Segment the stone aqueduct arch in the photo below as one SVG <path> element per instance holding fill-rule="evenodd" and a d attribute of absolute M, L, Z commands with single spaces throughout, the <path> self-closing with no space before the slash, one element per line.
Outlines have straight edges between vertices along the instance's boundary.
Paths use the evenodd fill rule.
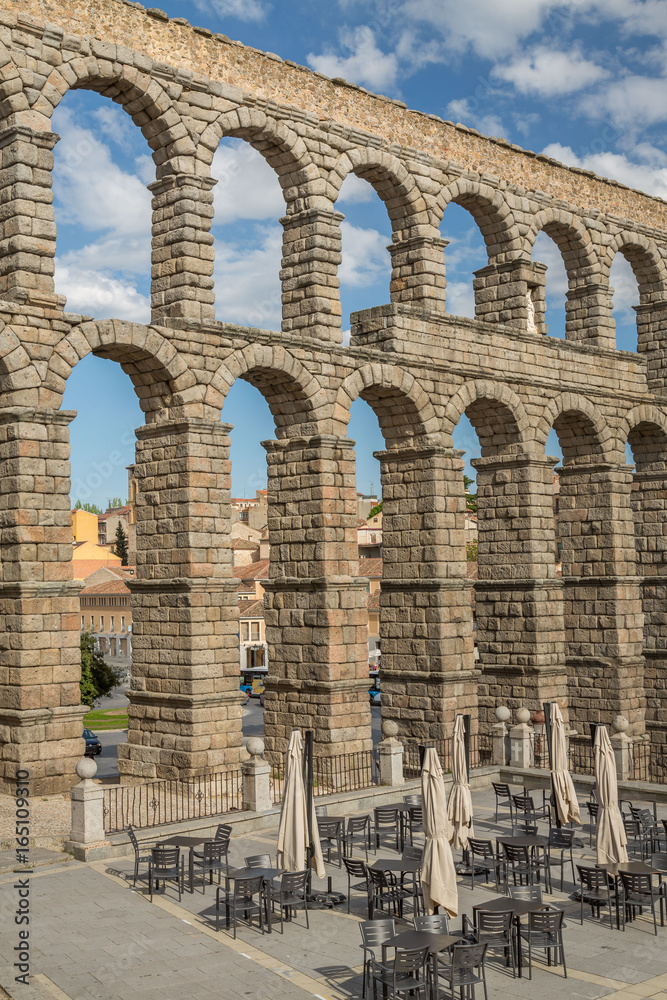
<path fill-rule="evenodd" d="M 229 440 L 224 401 L 235 379 L 247 379 L 266 396 L 276 424 L 276 439 L 268 442 L 271 555 L 264 610 L 272 665 L 265 717 L 269 754 L 280 755 L 292 725 L 311 724 L 320 754 L 371 748 L 365 625 L 366 582 L 357 574 L 355 454 L 347 433 L 351 404 L 360 396 L 374 409 L 383 431 L 384 567 L 381 596 L 383 711 L 412 739 L 447 735 L 456 710 L 467 710 L 484 727 L 500 700 L 532 707 L 556 697 L 578 727 L 624 713 L 635 731 L 666 742 L 667 648 L 664 626 L 667 470 L 667 205 L 648 196 L 429 116 L 123 0 L 107 0 L 103 29 L 84 0 L 71 0 L 55 25 L 48 0 L 26 0 L 19 11 L 1 11 L 0 80 L 2 223 L 0 244 L 0 441 L 2 504 L 0 579 L 0 777 L 7 784 L 18 766 L 30 767 L 34 793 L 68 788 L 82 747 L 77 674 L 79 584 L 71 579 L 68 414 L 60 406 L 71 369 L 90 352 L 117 361 L 132 379 L 147 422 L 137 431 L 138 527 L 137 579 L 132 583 L 135 630 L 129 737 L 119 759 L 124 781 L 203 774 L 238 761 L 241 742 L 235 585 L 232 578 Z M 120 104 L 145 137 L 154 159 L 152 320 L 150 325 L 72 316 L 54 289 L 55 227 L 51 202 L 53 109 L 74 88 L 89 88 Z M 239 137 L 256 147 L 278 175 L 285 201 L 281 332 L 238 327 L 214 319 L 212 159 L 223 136 Z M 343 346 L 337 272 L 340 259 L 339 189 L 350 172 L 368 181 L 384 202 L 392 225 L 390 301 L 356 316 L 350 346 Z M 446 310 L 446 208 L 452 201 L 469 210 L 485 239 L 489 263 L 475 274 L 476 320 L 457 319 Z M 475 588 L 479 662 L 475 661 L 466 550 L 462 457 L 452 446 L 452 431 L 465 412 L 479 435 L 479 579 Z M 569 280 L 566 341 L 544 336 L 544 266 L 532 258 L 539 231 L 546 231 L 561 249 Z M 617 252 L 629 258 L 639 285 L 638 354 L 616 353 L 608 271 Z M 556 563 L 553 462 L 543 453 L 553 427 L 565 454 L 558 484 L 560 575 Z M 636 469 L 625 462 L 626 442 L 633 448 Z"/>

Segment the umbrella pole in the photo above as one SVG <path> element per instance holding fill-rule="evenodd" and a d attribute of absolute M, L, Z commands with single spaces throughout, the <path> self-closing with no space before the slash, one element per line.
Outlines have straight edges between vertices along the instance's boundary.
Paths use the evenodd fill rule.
<path fill-rule="evenodd" d="M 543 705 L 543 712 L 545 719 L 545 723 L 549 765 L 551 780 L 551 787 L 552 791 L 551 798 L 555 814 L 556 826 L 559 830 L 562 825 L 559 814 L 555 786 L 553 770 L 553 733 L 551 715 L 551 708 L 554 703 L 545 702 Z"/>
<path fill-rule="evenodd" d="M 308 874 L 307 879 L 307 895 L 311 896 L 312 886 L 312 861 L 314 854 L 313 829 L 312 817 L 313 809 L 314 778 L 313 769 L 313 750 L 314 730 L 307 730 L 305 734 L 305 743 L 304 762 L 307 804 L 307 828 L 308 838 L 306 854 L 306 862 Z"/>

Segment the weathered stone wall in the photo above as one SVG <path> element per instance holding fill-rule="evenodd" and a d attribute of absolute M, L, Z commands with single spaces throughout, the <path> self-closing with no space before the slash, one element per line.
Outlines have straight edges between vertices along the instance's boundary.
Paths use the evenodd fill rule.
<path fill-rule="evenodd" d="M 68 786 L 81 749 L 76 660 L 78 636 L 68 536 L 68 416 L 59 407 L 73 366 L 90 353 L 117 361 L 132 380 L 147 421 L 138 438 L 138 577 L 134 590 L 136 677 L 121 771 L 129 780 L 206 772 L 238 758 L 241 736 L 233 651 L 236 611 L 228 583 L 231 561 L 226 393 L 238 377 L 262 391 L 276 421 L 276 440 L 269 443 L 271 564 L 266 616 L 274 675 L 266 698 L 267 743 L 277 758 L 293 725 L 314 727 L 320 754 L 370 746 L 362 586 L 355 574 L 353 443 L 346 439 L 351 404 L 360 396 L 375 410 L 386 442 L 381 459 L 385 502 L 385 569 L 381 605 L 384 714 L 397 718 L 404 734 L 420 738 L 447 734 L 456 710 L 475 711 L 486 725 L 498 699 L 535 708 L 545 698 L 558 697 L 574 725 L 627 714 L 635 731 L 667 732 L 664 601 L 665 445 L 667 438 L 667 210 L 664 202 L 405 107 L 123 0 L 7 3 L 0 15 L 0 523 L 2 549 L 0 755 L 5 779 L 21 761 L 46 791 Z M 152 326 L 68 314 L 52 283 L 56 238 L 52 201 L 52 112 L 70 89 L 90 88 L 121 105 L 145 137 L 154 157 Z M 211 161 L 222 136 L 238 136 L 257 148 L 279 176 L 285 200 L 281 332 L 241 328 L 214 320 Z M 353 316 L 351 345 L 343 347 L 338 275 L 341 220 L 335 199 L 350 171 L 369 182 L 385 203 L 392 227 L 390 302 Z M 470 211 L 485 239 L 489 264 L 475 274 L 476 320 L 446 313 L 446 244 L 438 228 L 452 200 Z M 462 463 L 451 434 L 464 412 L 475 426 L 481 445 L 477 665 L 465 574 Z M 531 258 L 534 239 L 543 229 L 557 242 L 569 275 L 566 341 L 547 337 L 544 322 L 544 266 Z M 627 256 L 639 284 L 638 353 L 616 352 L 608 271 L 617 252 Z M 544 444 L 553 426 L 562 445 L 561 506 L 562 581 L 555 576 L 550 471 Z M 636 474 L 624 461 L 627 440 L 635 450 Z"/>

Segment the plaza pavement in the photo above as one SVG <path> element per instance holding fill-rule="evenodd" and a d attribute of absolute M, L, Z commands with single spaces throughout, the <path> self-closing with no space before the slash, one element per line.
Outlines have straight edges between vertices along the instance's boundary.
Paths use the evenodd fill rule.
<path fill-rule="evenodd" d="M 132 857 L 83 865 L 43 851 L 31 879 L 31 979 L 29 987 L 13 982 L 12 949 L 18 943 L 13 918 L 15 904 L 14 877 L 9 871 L 0 875 L 0 981 L 6 996 L 31 1000 L 263 1000 L 306 1000 L 313 997 L 342 1000 L 361 997 L 361 959 L 359 921 L 366 918 L 365 898 L 354 896 L 350 916 L 344 910 L 310 910 L 310 930 L 306 932 L 303 912 L 280 933 L 276 926 L 271 936 L 241 924 L 236 942 L 227 931 L 215 932 L 215 888 L 184 893 L 180 905 L 173 885 L 149 900 L 143 883 L 131 890 Z M 566 908 L 565 945 L 569 979 L 563 979 L 562 967 L 550 968 L 538 961 L 531 979 L 514 979 L 494 952 L 487 967 L 490 1000 L 515 997 L 548 1000 L 609 997 L 613 1000 L 667 1000 L 667 925 L 655 938 L 651 920 L 646 915 L 629 925 L 624 933 L 610 928 L 608 916 L 600 922 L 592 920 L 588 909 L 583 928 L 579 925 L 579 906 L 567 897 L 573 888 L 566 872 L 565 890 L 547 898 Z M 268 852 L 275 857 L 277 830 L 231 840 L 230 862 L 242 865 L 245 855 Z M 508 831 L 508 821 L 493 822 L 493 795 L 486 791 L 474 794 L 477 834 L 483 836 Z M 460 912 L 471 914 L 471 905 L 497 895 L 494 886 L 480 884 L 471 892 L 469 878 L 459 884 Z M 326 867 L 335 887 L 346 892 L 346 875 L 335 863 Z M 592 859 L 585 827 L 577 856 Z M 376 857 L 397 855 L 389 847 L 382 847 Z"/>

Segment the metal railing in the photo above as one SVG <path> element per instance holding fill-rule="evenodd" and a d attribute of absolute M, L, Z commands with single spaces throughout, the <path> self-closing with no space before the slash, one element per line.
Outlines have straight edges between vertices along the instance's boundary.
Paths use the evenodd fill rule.
<path fill-rule="evenodd" d="M 595 771 L 595 761 L 593 748 L 589 739 L 585 739 L 577 740 L 571 739 L 569 746 L 569 769 L 571 773 L 582 775 L 594 775 Z"/>
<path fill-rule="evenodd" d="M 182 781 L 163 779 L 131 786 L 110 786 L 104 789 L 103 812 L 105 833 L 110 834 L 125 831 L 131 824 L 135 829 L 150 828 L 176 822 L 226 814 L 243 809 L 242 776 L 240 769 L 236 768 Z"/>
<path fill-rule="evenodd" d="M 470 770 L 492 764 L 492 735 L 480 733 L 470 735 Z M 407 740 L 404 744 L 403 767 L 404 779 L 409 780 L 419 778 L 421 773 L 420 743 Z M 441 739 L 439 740 L 425 741 L 426 745 L 434 746 L 438 754 L 444 773 L 450 773 L 452 769 L 452 739 Z"/>
<path fill-rule="evenodd" d="M 647 741 L 636 741 L 632 747 L 633 779 L 639 781 L 667 784 L 667 745 L 654 743 Z"/>
<path fill-rule="evenodd" d="M 379 770 L 377 752 L 369 750 L 337 755 L 331 757 L 315 756 L 313 762 L 314 796 L 320 796 L 338 792 L 352 791 L 371 787 L 379 781 Z M 284 773 L 282 767 L 275 767 L 270 778 L 273 804 L 280 804 L 284 789 Z"/>

